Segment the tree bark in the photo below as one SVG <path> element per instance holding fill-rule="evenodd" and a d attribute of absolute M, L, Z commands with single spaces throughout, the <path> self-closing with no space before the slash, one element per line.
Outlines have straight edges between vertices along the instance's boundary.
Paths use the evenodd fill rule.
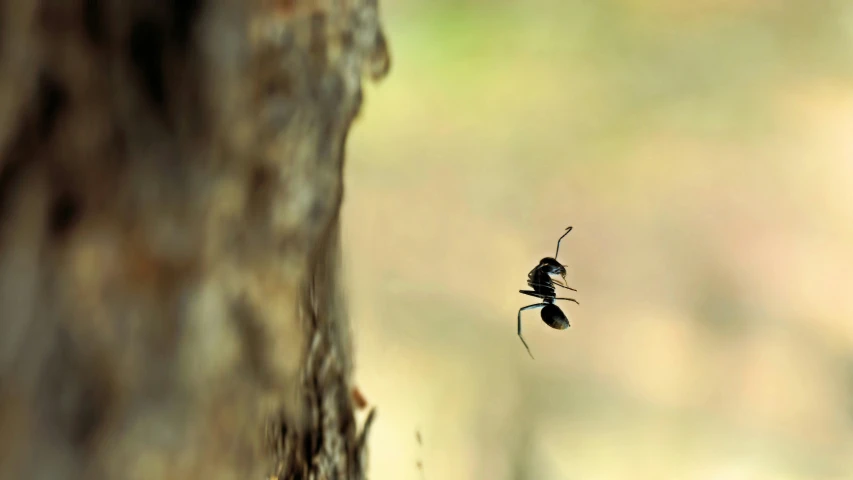
<path fill-rule="evenodd" d="M 338 270 L 340 247 L 338 219 L 343 192 L 344 145 L 349 128 L 360 107 L 363 72 L 378 80 L 390 65 L 375 0 L 316 1 L 306 0 L 0 0 L 0 479 L 364 478 L 364 428 L 357 428 L 351 389 L 352 353 Z"/>

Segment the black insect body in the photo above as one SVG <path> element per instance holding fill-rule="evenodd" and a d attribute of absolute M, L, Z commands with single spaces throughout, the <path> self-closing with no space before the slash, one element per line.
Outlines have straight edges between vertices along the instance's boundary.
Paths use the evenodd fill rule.
<path fill-rule="evenodd" d="M 541 309 L 540 315 L 543 321 L 552 328 L 562 330 L 570 327 L 569 320 L 562 311 L 554 302 L 558 300 L 566 300 L 578 304 L 577 299 L 557 297 L 555 285 L 573 291 L 577 291 L 566 285 L 566 268 L 556 260 L 559 250 L 561 240 L 573 229 L 570 225 L 558 241 L 555 256 L 543 258 L 539 263 L 528 275 L 528 285 L 534 290 L 520 290 L 521 293 L 542 299 L 542 302 L 522 307 L 518 314 L 518 335 L 527 350 L 529 355 L 533 358 L 528 346 L 523 338 L 521 330 L 521 313 L 526 310 L 533 309 Z M 564 279 L 562 283 L 554 279 L 551 275 L 559 275 Z"/>

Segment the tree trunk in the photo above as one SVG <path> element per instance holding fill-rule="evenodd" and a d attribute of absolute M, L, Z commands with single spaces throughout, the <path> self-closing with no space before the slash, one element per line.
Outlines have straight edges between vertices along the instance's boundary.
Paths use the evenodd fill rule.
<path fill-rule="evenodd" d="M 364 478 L 364 428 L 357 429 L 351 389 L 351 347 L 338 278 L 340 209 L 345 136 L 361 104 L 361 75 L 366 69 L 376 80 L 387 72 L 388 58 L 375 0 L 316 2 L 308 0 L 0 0 L 0 479 Z"/>

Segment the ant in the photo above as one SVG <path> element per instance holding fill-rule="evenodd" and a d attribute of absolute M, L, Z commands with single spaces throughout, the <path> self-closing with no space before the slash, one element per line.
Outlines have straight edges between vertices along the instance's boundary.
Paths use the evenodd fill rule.
<path fill-rule="evenodd" d="M 570 298 L 561 298 L 556 296 L 555 285 L 576 292 L 577 290 L 566 285 L 566 268 L 556 260 L 559 250 L 561 240 L 574 228 L 569 226 L 563 235 L 558 239 L 556 252 L 553 258 L 549 257 L 543 258 L 539 263 L 528 275 L 528 285 L 534 290 L 520 290 L 520 293 L 540 298 L 543 302 L 522 307 L 518 314 L 518 335 L 532 359 L 534 357 L 522 336 L 521 325 L 521 312 L 531 309 L 541 308 L 541 319 L 552 328 L 562 330 L 570 327 L 569 320 L 559 307 L 554 304 L 555 300 L 565 300 L 580 304 L 577 300 Z M 563 284 L 554 279 L 550 275 L 560 275 L 563 279 Z"/>

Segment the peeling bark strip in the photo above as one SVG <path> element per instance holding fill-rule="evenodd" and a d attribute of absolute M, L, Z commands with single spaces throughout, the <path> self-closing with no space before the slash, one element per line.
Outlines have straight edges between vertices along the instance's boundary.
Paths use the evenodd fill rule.
<path fill-rule="evenodd" d="M 362 104 L 362 76 L 383 77 L 390 65 L 375 0 L 314 1 L 308 0 L 0 0 L 0 478 L 99 479 L 258 478 L 365 479 L 365 434 L 375 412 L 358 431 L 351 391 L 352 359 L 348 320 L 339 279 L 340 245 L 338 216 L 343 195 L 344 148 L 348 131 Z"/>

